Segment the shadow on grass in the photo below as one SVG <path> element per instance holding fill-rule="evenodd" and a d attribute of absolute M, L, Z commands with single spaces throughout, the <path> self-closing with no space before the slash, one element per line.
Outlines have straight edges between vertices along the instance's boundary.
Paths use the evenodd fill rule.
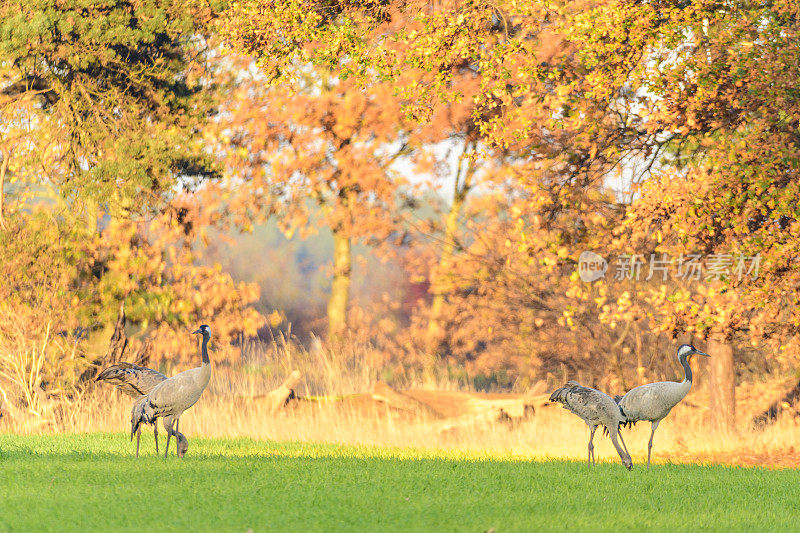
<path fill-rule="evenodd" d="M 587 468 L 583 461 L 547 458 L 533 458 L 487 452 L 428 448 L 407 448 L 384 446 L 297 442 L 281 442 L 246 438 L 220 439 L 190 438 L 186 460 L 199 459 L 259 459 L 279 457 L 316 459 L 331 458 L 342 458 L 364 460 L 391 460 L 449 462 L 453 463 L 534 464 L 567 465 Z M 55 457 L 82 459 L 88 458 L 135 459 L 135 441 L 131 441 L 129 435 L 121 433 L 89 433 L 82 434 L 27 435 L 0 434 L 0 457 L 10 458 Z M 163 434 L 159 434 L 159 454 L 156 455 L 152 434 L 148 435 L 143 434 L 140 446 L 140 459 L 163 457 L 166 438 Z M 620 463 L 613 460 L 609 462 L 599 462 L 595 468 L 618 467 L 624 470 Z M 171 439 L 169 457 L 175 457 L 175 440 Z"/>
<path fill-rule="evenodd" d="M 584 461 L 544 457 L 534 458 L 476 451 L 442 450 L 430 448 L 405 448 L 369 445 L 359 446 L 327 443 L 281 442 L 243 438 L 231 439 L 190 438 L 187 456 L 181 460 L 176 457 L 176 441 L 171 439 L 167 460 L 190 463 L 209 460 L 244 461 L 286 458 L 294 460 L 317 460 L 340 459 L 360 461 L 382 461 L 461 465 L 466 464 L 488 464 L 524 470 L 555 469 L 569 475 L 589 475 L 595 470 L 613 472 L 624 476 L 626 471 L 619 461 L 612 458 L 589 468 Z M 135 460 L 135 441 L 131 441 L 129 435 L 122 433 L 84 433 L 82 434 L 25 435 L 0 434 L 0 460 L 23 460 L 54 458 L 71 461 L 101 460 Z M 699 464 L 671 463 L 653 464 L 650 471 L 654 476 L 663 471 L 678 472 L 706 470 L 762 470 L 758 467 L 719 466 L 707 463 Z M 156 454 L 152 433 L 142 433 L 139 461 L 164 460 L 165 435 L 159 434 L 159 453 Z M 632 474 L 648 472 L 643 464 L 635 463 Z"/>

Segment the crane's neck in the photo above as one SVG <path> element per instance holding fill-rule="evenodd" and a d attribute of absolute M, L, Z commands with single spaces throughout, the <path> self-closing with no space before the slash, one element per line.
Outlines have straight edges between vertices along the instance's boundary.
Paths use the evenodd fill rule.
<path fill-rule="evenodd" d="M 202 355 L 202 361 L 203 365 L 207 365 L 211 363 L 210 362 L 207 346 L 209 341 L 210 336 L 208 333 L 204 333 L 203 338 L 201 351 Z"/>
<path fill-rule="evenodd" d="M 685 374 L 684 383 L 688 383 L 691 384 L 693 379 L 692 370 L 689 364 L 685 355 L 681 355 L 679 358 L 679 361 L 683 367 Z"/>

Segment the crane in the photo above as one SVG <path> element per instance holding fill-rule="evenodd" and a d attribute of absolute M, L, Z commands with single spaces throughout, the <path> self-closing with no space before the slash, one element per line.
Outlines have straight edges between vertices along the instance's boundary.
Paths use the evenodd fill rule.
<path fill-rule="evenodd" d="M 686 375 L 681 383 L 671 381 L 651 383 L 633 388 L 617 401 L 627 422 L 632 425 L 639 421 L 645 420 L 652 423 L 651 435 L 648 444 L 648 459 L 647 466 L 649 470 L 651 458 L 651 452 L 654 433 L 660 423 L 669 413 L 690 391 L 692 383 L 692 372 L 689 362 L 691 356 L 697 354 L 710 357 L 710 355 L 697 349 L 689 344 L 682 344 L 677 351 L 678 359 Z"/>
<path fill-rule="evenodd" d="M 155 370 L 126 362 L 120 362 L 106 368 L 97 376 L 96 381 L 109 383 L 122 392 L 137 400 L 143 397 L 159 384 L 168 378 L 164 374 Z M 180 456 L 184 455 L 188 448 L 188 442 L 183 434 L 177 432 L 175 436 L 178 442 L 178 452 Z M 158 454 L 158 433 L 157 424 L 153 423 L 156 452 Z M 141 428 L 137 432 L 137 438 L 136 457 L 139 453 Z M 169 433 L 168 421 L 163 419 L 164 427 Z"/>
<path fill-rule="evenodd" d="M 593 439 L 597 427 L 601 425 L 607 429 L 612 442 L 620 457 L 624 466 L 630 470 L 632 466 L 631 456 L 627 453 L 627 448 L 623 449 L 617 440 L 617 435 L 622 440 L 619 428 L 625 419 L 619 407 L 611 397 L 604 393 L 595 389 L 582 386 L 577 381 L 569 381 L 566 385 L 554 391 L 549 400 L 561 403 L 563 407 L 580 417 L 590 427 L 587 466 L 595 463 Z"/>
<path fill-rule="evenodd" d="M 209 381 L 211 373 L 210 362 L 207 346 L 210 338 L 210 330 L 208 325 L 203 324 L 192 334 L 202 334 L 201 352 L 202 362 L 201 366 L 187 370 L 167 379 L 160 383 L 151 391 L 134 404 L 131 415 L 131 439 L 142 423 L 152 423 L 159 418 L 163 418 L 168 434 L 165 456 L 167 456 L 170 438 L 178 430 L 180 416 L 198 401 Z"/>

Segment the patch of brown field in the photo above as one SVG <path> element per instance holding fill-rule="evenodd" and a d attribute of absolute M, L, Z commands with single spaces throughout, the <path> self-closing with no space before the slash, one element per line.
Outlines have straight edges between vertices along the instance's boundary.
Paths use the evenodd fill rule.
<path fill-rule="evenodd" d="M 404 391 L 406 395 L 430 406 L 446 418 L 466 416 L 475 411 L 476 404 L 487 403 L 497 404 L 503 401 L 514 402 L 523 400 L 526 395 L 518 394 L 484 393 L 478 393 L 462 391 L 448 391 L 412 389 Z"/>
<path fill-rule="evenodd" d="M 702 464 L 747 467 L 760 467 L 770 469 L 800 469 L 800 458 L 793 447 L 783 450 L 778 450 L 768 453 L 753 453 L 745 451 L 737 452 L 721 452 L 710 454 L 690 454 L 672 461 L 679 463 L 697 463 Z"/>

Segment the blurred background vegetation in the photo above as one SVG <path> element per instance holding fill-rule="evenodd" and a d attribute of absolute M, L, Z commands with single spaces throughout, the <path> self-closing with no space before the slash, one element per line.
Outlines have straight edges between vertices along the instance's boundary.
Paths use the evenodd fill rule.
<path fill-rule="evenodd" d="M 705 373 L 722 427 L 733 422 L 735 386 L 788 378 L 798 370 L 800 218 L 800 112 L 797 7 L 785 1 L 759 6 L 736 1 L 723 11 L 715 2 L 468 2 L 178 1 L 8 0 L 0 8 L 0 388 L 5 399 L 35 413 L 51 400 L 71 401 L 83 394 L 96 369 L 117 357 L 107 345 L 122 305 L 127 316 L 128 357 L 168 370 L 197 358 L 189 330 L 201 322 L 211 325 L 218 365 L 262 364 L 276 344 L 345 359 L 357 375 L 403 385 L 426 379 L 480 390 L 529 390 L 573 378 L 614 392 L 679 374 L 673 351 L 683 341 L 698 343 L 714 355 Z M 607 276 L 589 285 L 578 277 L 578 256 L 591 249 L 611 262 Z M 692 256 L 729 258 L 715 275 L 679 276 Z M 617 276 L 615 258 L 632 253 L 644 261 L 641 277 Z M 651 256 L 671 258 L 669 277 L 648 276 Z M 759 258 L 759 271 L 736 272 L 740 257 Z"/>

